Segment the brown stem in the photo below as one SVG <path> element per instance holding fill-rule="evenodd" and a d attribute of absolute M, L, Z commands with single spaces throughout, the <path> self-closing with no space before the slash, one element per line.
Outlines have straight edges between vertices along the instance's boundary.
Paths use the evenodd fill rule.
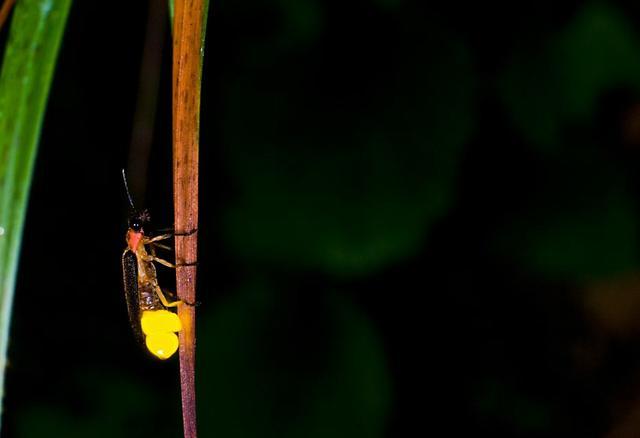
<path fill-rule="evenodd" d="M 5 0 L 0 10 L 0 29 L 1 29 L 5 22 L 15 2 L 15 0 Z"/>
<path fill-rule="evenodd" d="M 132 136 L 129 156 L 128 181 L 131 192 L 136 200 L 141 205 L 145 205 L 145 197 L 148 166 L 154 129 L 162 58 L 162 47 L 165 34 L 167 15 L 166 0 L 149 0 L 147 25 L 140 70 L 137 102 L 134 116 Z M 135 164 L 135 168 L 131 167 Z"/>
<path fill-rule="evenodd" d="M 175 228 L 178 233 L 189 233 L 198 228 L 198 179 L 199 125 L 201 74 L 201 39 L 203 23 L 204 0 L 175 0 L 173 44 L 173 159 Z M 195 306 L 181 305 L 178 312 L 184 327 L 180 334 L 180 374 L 182 399 L 184 438 L 197 438 L 196 421 L 195 371 Z M 180 299 L 189 303 L 195 303 L 196 266 L 183 266 L 177 268 L 177 292 Z M 176 259 L 178 263 L 191 263 L 197 261 L 197 233 L 177 235 L 175 239 Z"/>

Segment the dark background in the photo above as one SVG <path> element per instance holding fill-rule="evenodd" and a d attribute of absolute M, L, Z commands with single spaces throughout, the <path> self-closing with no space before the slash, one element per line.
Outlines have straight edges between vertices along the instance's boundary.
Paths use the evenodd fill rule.
<path fill-rule="evenodd" d="M 454 2 L 437 5 L 412 0 L 246 0 L 211 3 L 203 74 L 197 364 L 199 427 L 201 437 L 308 437 L 491 436 L 638 436 L 640 432 L 640 269 L 638 153 L 640 149 L 640 7 L 619 2 L 539 2 L 502 4 Z M 177 360 L 154 361 L 137 346 L 128 325 L 120 268 L 128 212 L 119 169 L 139 180 L 146 159 L 129 153 L 148 12 L 146 1 L 119 5 L 76 1 L 72 8 L 49 101 L 30 199 L 14 309 L 2 428 L 6 437 L 176 437 L 181 431 Z M 134 193 L 149 208 L 157 227 L 172 226 L 171 168 L 170 45 L 165 35 L 156 120 L 145 193 Z M 172 290 L 171 273 L 163 273 L 162 284 Z"/>

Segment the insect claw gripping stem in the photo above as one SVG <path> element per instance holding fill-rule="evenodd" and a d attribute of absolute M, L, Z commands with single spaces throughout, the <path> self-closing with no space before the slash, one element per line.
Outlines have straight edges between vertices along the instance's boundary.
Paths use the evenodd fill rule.
<path fill-rule="evenodd" d="M 184 304 L 191 307 L 197 307 L 201 305 L 201 302 L 199 301 L 191 302 L 183 301 Z"/>
<path fill-rule="evenodd" d="M 174 235 L 172 236 L 177 236 L 181 237 L 190 236 L 196 233 L 198 230 L 197 228 L 189 231 L 183 232 L 175 232 L 175 229 L 171 228 L 162 228 L 164 229 L 159 229 L 156 231 L 165 233 L 164 232 Z"/>
<path fill-rule="evenodd" d="M 174 236 L 179 236 L 181 237 L 190 236 L 194 234 L 199 230 L 197 228 L 189 231 L 183 232 L 178 233 L 174 231 Z"/>

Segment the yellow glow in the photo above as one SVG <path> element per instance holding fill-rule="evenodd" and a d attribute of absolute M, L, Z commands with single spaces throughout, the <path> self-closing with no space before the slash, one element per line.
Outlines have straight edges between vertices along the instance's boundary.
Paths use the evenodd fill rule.
<path fill-rule="evenodd" d="M 151 353 L 160 359 L 167 359 L 173 355 L 176 351 L 178 349 L 179 343 L 178 337 L 174 333 L 169 332 L 163 333 L 147 335 L 146 340 L 146 346 Z"/>
<path fill-rule="evenodd" d="M 142 315 L 141 322 L 142 331 L 147 336 L 155 334 L 164 334 L 168 333 L 179 332 L 182 328 L 180 320 L 176 314 L 167 310 L 158 310 L 154 311 L 144 311 Z"/>

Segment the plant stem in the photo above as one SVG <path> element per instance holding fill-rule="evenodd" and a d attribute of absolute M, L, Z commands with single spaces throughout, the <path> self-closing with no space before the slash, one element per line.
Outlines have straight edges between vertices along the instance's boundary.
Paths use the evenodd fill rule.
<path fill-rule="evenodd" d="M 199 128 L 202 58 L 202 38 L 207 2 L 206 0 L 175 0 L 173 31 L 173 157 L 175 230 L 180 233 L 189 233 L 198 229 Z M 195 307 L 191 305 L 181 305 L 178 312 L 184 328 L 180 333 L 180 374 L 182 399 L 184 438 L 197 438 L 196 421 L 195 369 Z M 177 292 L 180 299 L 187 303 L 196 303 L 196 266 L 183 266 L 176 269 Z M 175 239 L 176 259 L 178 264 L 197 262 L 197 232 L 187 235 L 177 235 Z"/>
<path fill-rule="evenodd" d="M 0 29 L 2 28 L 5 22 L 8 17 L 11 10 L 15 2 L 15 0 L 4 0 L 4 4 L 3 2 L 1 9 L 0 7 Z"/>
<path fill-rule="evenodd" d="M 148 17 L 140 70 L 137 102 L 134 117 L 132 136 L 129 156 L 128 181 L 131 192 L 139 204 L 145 205 L 146 186 L 149 160 L 154 131 L 160 74 L 162 61 L 162 48 L 165 35 L 167 12 L 165 0 L 148 0 Z M 135 170 L 131 167 L 135 163 Z"/>

